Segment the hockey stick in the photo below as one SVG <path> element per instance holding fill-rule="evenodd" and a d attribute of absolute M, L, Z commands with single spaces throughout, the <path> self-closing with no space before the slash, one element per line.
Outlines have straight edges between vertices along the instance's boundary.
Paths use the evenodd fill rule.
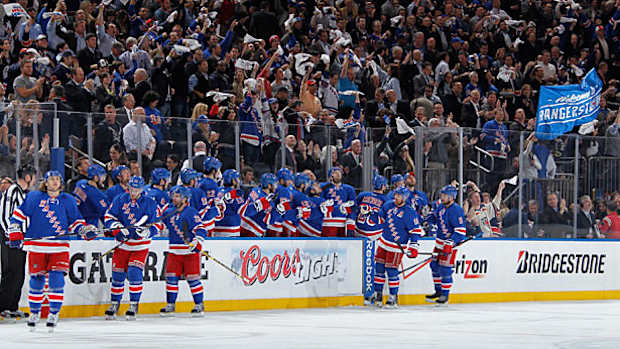
<path fill-rule="evenodd" d="M 238 273 L 228 266 L 222 262 L 215 258 L 206 251 L 201 251 L 201 254 L 212 260 L 228 271 L 232 273 L 236 276 L 242 281 L 245 286 L 249 285 L 249 282 Z"/>
<path fill-rule="evenodd" d="M 407 256 L 409 258 L 406 253 L 402 245 L 397 241 L 396 242 L 404 256 Z M 418 252 L 418 255 L 432 255 L 432 252 Z"/>
<path fill-rule="evenodd" d="M 400 271 L 399 270 L 399 274 L 401 274 L 407 271 L 415 268 L 418 266 L 427 262 L 433 258 L 433 253 L 427 252 L 419 253 L 419 254 L 426 255 L 431 255 L 431 257 L 429 257 L 419 262 Z M 454 246 L 454 247 L 458 247 L 471 240 L 473 240 L 473 236 L 462 241 Z"/>

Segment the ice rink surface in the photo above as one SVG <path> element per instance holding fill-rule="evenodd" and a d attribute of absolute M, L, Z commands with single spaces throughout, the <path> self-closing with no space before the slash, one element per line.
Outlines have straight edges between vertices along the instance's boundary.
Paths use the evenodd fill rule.
<path fill-rule="evenodd" d="M 397 309 L 381 309 L 357 307 L 263 311 L 205 313 L 205 318 L 191 318 L 185 313 L 173 318 L 161 318 L 157 315 L 141 315 L 135 323 L 122 320 L 106 321 L 101 318 L 77 319 L 61 319 L 55 333 L 50 335 L 42 322 L 35 333 L 29 332 L 24 323 L 0 324 L 0 348 L 234 348 L 239 349 L 262 348 L 517 348 L 620 348 L 620 301 L 588 301 L 584 302 L 539 302 L 470 304 L 452 304 L 446 307 L 426 306 L 404 306 Z"/>

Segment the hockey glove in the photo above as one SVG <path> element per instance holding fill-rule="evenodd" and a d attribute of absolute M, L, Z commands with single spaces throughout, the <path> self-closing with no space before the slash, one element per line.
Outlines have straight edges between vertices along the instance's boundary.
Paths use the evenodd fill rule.
<path fill-rule="evenodd" d="M 256 211 L 261 212 L 267 209 L 270 205 L 270 199 L 269 201 L 268 197 L 262 197 L 254 202 L 254 204 Z"/>
<path fill-rule="evenodd" d="M 354 201 L 350 200 L 350 201 L 345 202 L 340 205 L 340 211 L 343 215 L 347 215 L 351 213 L 352 209 L 350 208 L 354 205 Z"/>
<path fill-rule="evenodd" d="M 83 226 L 79 233 L 82 238 L 89 241 L 95 239 L 97 236 L 97 230 L 95 226 L 91 225 L 87 225 Z"/>
<path fill-rule="evenodd" d="M 410 243 L 408 247 L 407 246 L 406 254 L 408 258 L 416 258 L 418 255 L 418 243 Z"/>
<path fill-rule="evenodd" d="M 236 189 L 232 189 L 224 195 L 224 199 L 225 201 L 230 203 L 231 202 L 235 199 L 239 197 L 239 196 Z"/>
<path fill-rule="evenodd" d="M 196 238 L 195 237 L 189 245 L 192 253 L 200 253 L 202 250 L 202 245 L 198 239 Z"/>
<path fill-rule="evenodd" d="M 303 206 L 297 208 L 297 218 L 300 219 L 307 219 L 309 218 L 311 213 L 311 209 L 308 207 L 303 207 Z"/>
<path fill-rule="evenodd" d="M 284 201 L 277 204 L 276 207 L 277 212 L 281 215 L 284 215 L 287 211 L 291 209 L 290 201 Z"/>
<path fill-rule="evenodd" d="M 150 228 L 146 227 L 140 227 L 135 229 L 137 235 L 141 237 L 143 239 L 149 238 L 150 236 Z"/>
<path fill-rule="evenodd" d="M 8 235 L 9 239 L 8 246 L 11 248 L 15 248 L 19 249 L 23 246 L 23 242 L 24 236 L 22 231 L 21 230 L 19 225 L 14 224 L 9 227 L 8 231 Z"/>
<path fill-rule="evenodd" d="M 225 201 L 220 199 L 216 199 L 214 202 L 215 206 L 217 210 L 217 215 L 215 218 L 216 220 L 220 220 L 224 218 L 224 214 L 226 210 L 226 206 L 227 208 Z"/>
<path fill-rule="evenodd" d="M 445 263 L 449 261 L 451 257 L 453 250 L 453 241 L 447 239 L 444 243 L 443 248 L 439 256 L 439 261 Z"/>

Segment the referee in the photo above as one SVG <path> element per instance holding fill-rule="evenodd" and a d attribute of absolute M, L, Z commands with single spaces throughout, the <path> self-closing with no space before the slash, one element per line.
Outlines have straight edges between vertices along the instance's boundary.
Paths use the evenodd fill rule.
<path fill-rule="evenodd" d="M 29 169 L 21 169 L 18 174 L 18 182 L 16 183 L 9 177 L 2 178 L 0 181 L 0 190 L 2 194 L 0 201 L 0 207 L 1 269 L 0 292 L 0 314 L 6 318 L 23 318 L 27 316 L 18 310 L 18 304 L 21 296 L 21 292 L 24 281 L 25 272 L 26 252 L 20 249 L 8 248 L 8 239 L 6 232 L 9 225 L 9 220 L 13 213 L 14 209 L 18 207 L 24 200 L 26 191 L 34 181 L 33 171 Z"/>

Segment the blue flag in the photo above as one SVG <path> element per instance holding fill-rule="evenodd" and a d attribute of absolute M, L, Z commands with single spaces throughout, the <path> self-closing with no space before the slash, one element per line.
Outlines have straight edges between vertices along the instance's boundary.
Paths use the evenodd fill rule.
<path fill-rule="evenodd" d="M 541 86 L 536 121 L 536 137 L 540 139 L 547 140 L 553 139 L 565 133 L 570 131 L 576 126 L 592 121 L 597 117 L 600 107 L 600 99 L 603 85 L 595 70 L 591 69 L 586 75 L 580 84 L 552 86 Z"/>

